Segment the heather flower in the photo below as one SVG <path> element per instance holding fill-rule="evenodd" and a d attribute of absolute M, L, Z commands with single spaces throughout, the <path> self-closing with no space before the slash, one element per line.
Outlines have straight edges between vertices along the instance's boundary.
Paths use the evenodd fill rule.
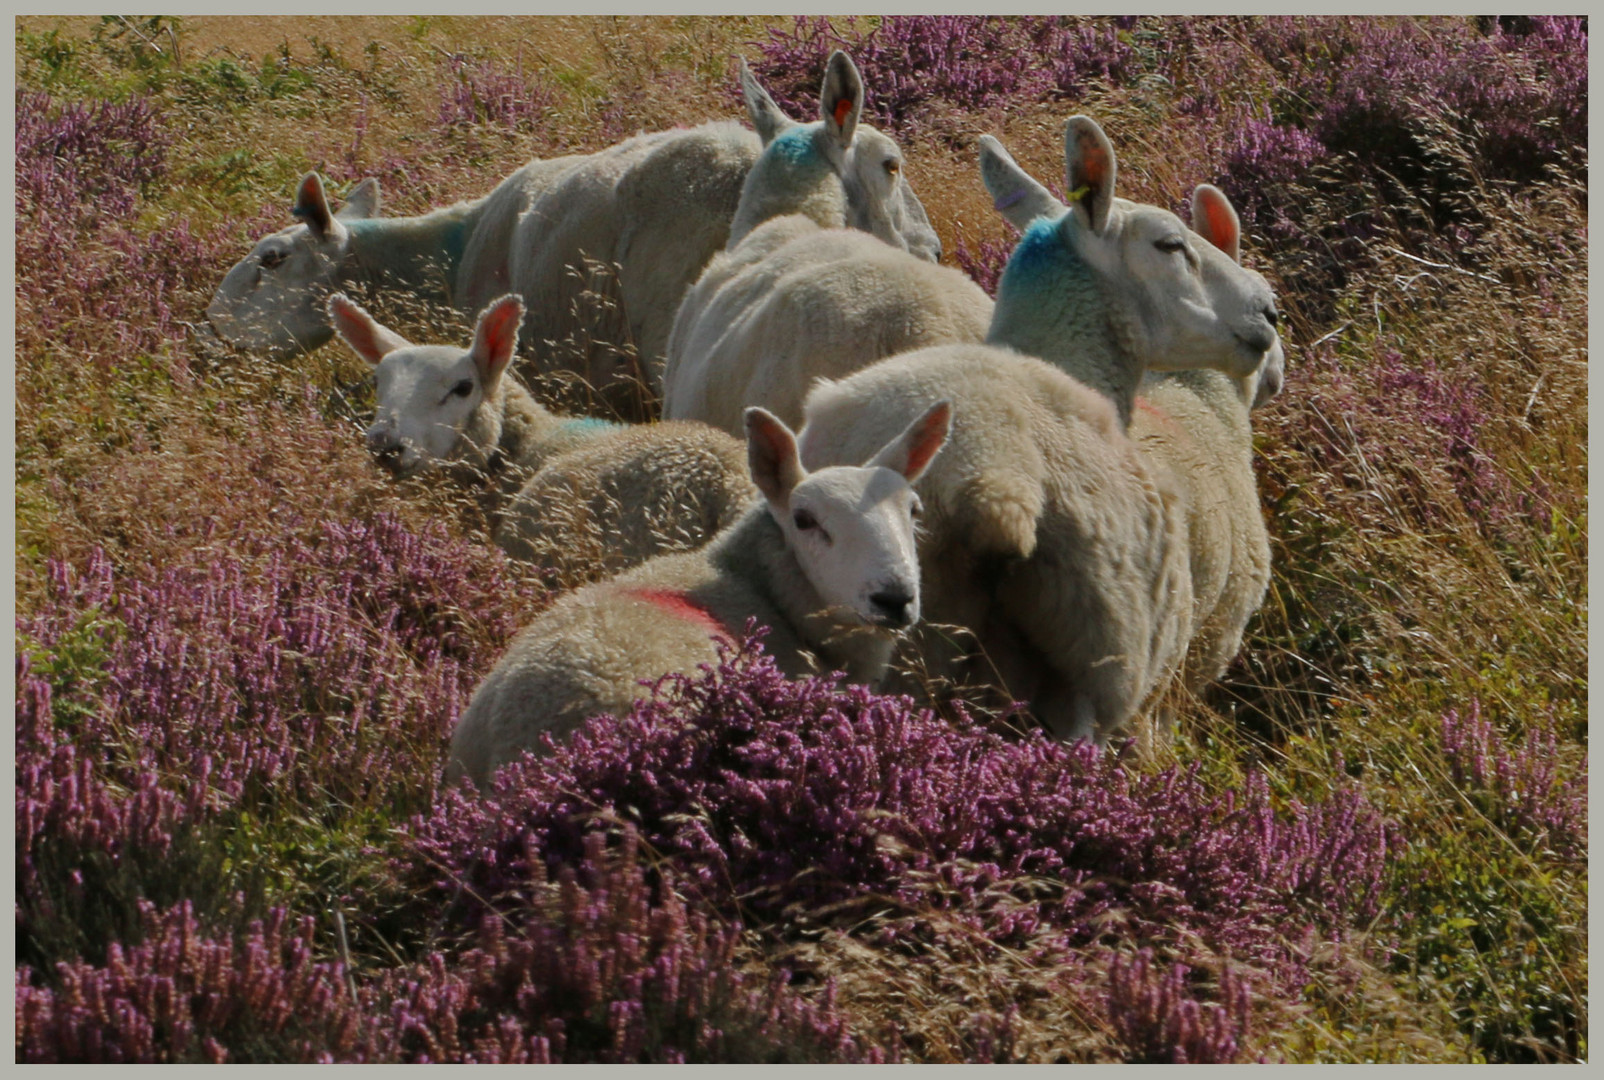
<path fill-rule="evenodd" d="M 1552 727 L 1530 727 L 1519 750 L 1507 750 L 1492 721 L 1483 719 L 1479 699 L 1472 699 L 1468 716 L 1451 709 L 1441 719 L 1442 749 L 1456 787 L 1473 797 L 1496 825 L 1566 859 L 1585 856 L 1587 836 L 1587 780 L 1585 758 L 1580 771 L 1562 780 L 1557 734 Z"/>
<path fill-rule="evenodd" d="M 982 238 L 972 249 L 961 235 L 954 248 L 953 257 L 958 267 L 963 271 L 990 296 L 995 297 L 998 284 L 1013 250 L 1013 245 L 1003 240 Z"/>
<path fill-rule="evenodd" d="M 441 900 L 456 898 L 462 916 L 476 922 L 485 910 L 472 897 L 493 898 L 496 911 L 516 911 L 528 876 L 580 860 L 605 820 L 628 821 L 696 894 L 762 921 L 785 920 L 789 911 L 829 909 L 859 895 L 888 897 L 911 911 L 946 910 L 997 946 L 1019 948 L 1049 928 L 1067 948 L 1093 948 L 1111 936 L 1237 956 L 1294 987 L 1308 958 L 1292 943 L 1294 926 L 1331 937 L 1374 911 L 1387 844 L 1384 825 L 1351 791 L 1319 805 L 1273 810 L 1262 777 L 1238 795 L 1210 796 L 1191 769 L 1136 776 L 1089 745 L 1066 746 L 1035 737 L 1017 743 L 972 727 L 953 728 L 907 702 L 817 679 L 790 682 L 750 645 L 701 678 L 670 677 L 626 718 L 597 718 L 548 755 L 503 769 L 488 799 L 447 791 L 431 815 L 414 821 L 417 862 L 405 872 L 432 880 Z M 1033 883 L 1054 882 L 1047 895 Z"/>
<path fill-rule="evenodd" d="M 165 157 L 172 137 L 158 125 L 156 110 L 147 98 L 133 98 L 120 104 L 107 101 L 74 102 L 60 105 L 46 93 L 29 93 L 20 86 L 16 89 L 16 124 L 15 135 L 18 219 L 49 218 L 80 228 L 105 219 L 123 219 L 133 215 L 140 195 L 165 174 Z"/>
<path fill-rule="evenodd" d="M 1248 985 L 1228 967 L 1222 970 L 1220 994 L 1224 1004 L 1199 1002 L 1189 987 L 1190 969 L 1183 962 L 1165 966 L 1157 961 L 1151 949 L 1144 949 L 1128 958 L 1115 954 L 1109 967 L 1108 1017 L 1132 1055 L 1129 1061 L 1158 1063 L 1228 1063 L 1236 1060 L 1248 1029 L 1250 1013 Z"/>
<path fill-rule="evenodd" d="M 493 914 L 484 918 L 477 946 L 450 963 L 436 952 L 414 977 L 399 979 L 390 1018 L 405 1060 L 495 1062 L 884 1061 L 878 1049 L 860 1050 L 835 1012 L 828 993 L 814 1006 L 787 990 L 783 975 L 762 982 L 739 970 L 736 953 L 741 927 L 685 904 L 666 870 L 654 888 L 640 866 L 637 834 L 627 829 L 618 850 L 608 850 L 602 833 L 587 837 L 583 858 L 548 882 L 541 862 L 531 862 L 527 906 L 514 930 Z"/>
<path fill-rule="evenodd" d="M 142 1063 L 199 1062 L 221 1063 L 230 1059 L 300 1061 L 364 1060 L 371 1055 L 371 1034 L 364 1034 L 360 1009 L 350 998 L 342 964 L 314 961 L 313 920 L 304 917 L 292 924 L 282 908 L 251 924 L 243 939 L 205 937 L 187 901 L 163 913 L 141 900 L 146 940 L 134 946 L 111 944 L 105 965 L 96 966 L 77 961 L 59 963 L 51 986 L 25 965 L 16 971 L 17 1060 L 29 1062 Z"/>
<path fill-rule="evenodd" d="M 531 130 L 556 101 L 556 93 L 538 72 L 525 74 L 520 62 L 515 71 L 508 72 L 487 61 L 472 63 L 464 55 L 452 54 L 442 60 L 444 79 L 436 126 L 443 128 L 492 124 L 511 130 Z"/>
<path fill-rule="evenodd" d="M 832 21 L 820 16 L 798 16 L 790 30 L 771 28 L 757 72 L 777 102 L 795 117 L 810 116 L 816 107 L 817 86 L 830 52 L 839 47 L 851 55 L 866 81 L 866 110 L 879 122 L 905 132 L 942 114 L 969 113 L 1023 100 L 1043 100 L 1055 94 L 1079 96 L 1091 80 L 1115 84 L 1135 72 L 1136 54 L 1116 25 L 1101 21 L 1032 16 L 885 16 L 867 31 L 857 19 Z"/>

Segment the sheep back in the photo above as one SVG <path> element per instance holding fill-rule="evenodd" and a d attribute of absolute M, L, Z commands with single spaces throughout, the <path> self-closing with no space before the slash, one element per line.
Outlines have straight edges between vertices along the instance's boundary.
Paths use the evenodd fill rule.
<path fill-rule="evenodd" d="M 509 554 L 554 571 L 567 580 L 587 580 L 626 569 L 662 553 L 698 548 L 737 518 L 758 493 L 749 478 L 745 445 L 732 437 L 702 424 L 672 422 L 606 430 L 549 459 L 508 504 L 495 531 L 495 543 Z"/>
<path fill-rule="evenodd" d="M 920 542 L 922 585 L 927 622 L 956 624 L 972 631 L 1012 694 L 1033 699 L 1037 713 L 1060 737 L 1106 737 L 1122 728 L 1181 662 L 1192 599 L 1186 567 L 1184 492 L 1162 463 L 1149 462 L 1123 431 L 1109 400 L 1040 360 L 996 347 L 959 344 L 890 357 L 842 382 L 820 384 L 808 397 L 801 441 L 804 463 L 809 469 L 847 459 L 942 396 L 955 402 L 949 443 L 916 488 L 926 504 L 925 533 Z M 927 667 L 943 673 L 955 662 L 950 655 L 925 658 Z"/>
<path fill-rule="evenodd" d="M 744 408 L 759 404 L 788 424 L 801 423 L 803 401 L 816 378 L 842 378 L 885 357 L 935 344 L 982 341 L 990 324 L 992 305 L 985 293 L 961 272 L 922 260 L 855 229 L 823 229 L 806 219 L 795 215 L 770 220 L 748 235 L 734 251 L 718 258 L 686 296 L 674 327 L 664 379 L 664 415 L 701 420 L 733 433 L 740 431 Z"/>

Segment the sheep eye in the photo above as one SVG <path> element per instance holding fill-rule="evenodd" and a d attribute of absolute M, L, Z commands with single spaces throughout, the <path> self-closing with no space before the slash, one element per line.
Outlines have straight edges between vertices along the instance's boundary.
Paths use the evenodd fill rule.
<path fill-rule="evenodd" d="M 915 498 L 910 506 L 910 517 L 916 520 L 922 517 L 923 509 L 921 501 Z"/>
<path fill-rule="evenodd" d="M 818 522 L 812 513 L 804 509 L 800 509 L 794 512 L 793 521 L 798 530 L 807 531 L 818 527 Z"/>
<path fill-rule="evenodd" d="M 451 394 L 462 397 L 466 397 L 470 395 L 473 389 L 473 380 L 465 378 L 457 383 L 451 390 Z"/>
<path fill-rule="evenodd" d="M 896 175 L 900 170 L 900 163 L 893 159 L 884 162 L 884 167 L 887 173 L 891 175 Z"/>
<path fill-rule="evenodd" d="M 285 252 L 278 250 L 270 250 L 261 254 L 260 261 L 261 267 L 265 269 L 274 269 L 283 263 L 287 257 Z"/>
<path fill-rule="evenodd" d="M 1185 241 L 1182 237 L 1171 235 L 1154 242 L 1154 246 L 1159 250 L 1166 253 L 1173 253 L 1184 251 L 1186 247 Z"/>

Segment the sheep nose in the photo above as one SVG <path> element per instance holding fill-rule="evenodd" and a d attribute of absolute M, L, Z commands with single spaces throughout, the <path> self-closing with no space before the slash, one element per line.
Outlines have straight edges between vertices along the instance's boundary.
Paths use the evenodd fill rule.
<path fill-rule="evenodd" d="M 897 627 L 905 627 L 913 624 L 910 609 L 915 603 L 915 598 L 909 591 L 899 586 L 894 586 L 874 593 L 869 598 L 876 621 L 883 625 Z"/>

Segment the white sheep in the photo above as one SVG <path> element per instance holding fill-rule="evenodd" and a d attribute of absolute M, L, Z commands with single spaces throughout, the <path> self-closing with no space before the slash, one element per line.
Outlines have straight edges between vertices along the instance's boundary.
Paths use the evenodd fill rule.
<path fill-rule="evenodd" d="M 724 248 L 747 174 L 760 151 L 759 139 L 738 123 L 724 120 L 689 129 L 639 135 L 579 161 L 536 197 L 515 224 L 509 266 L 511 290 L 524 296 L 527 311 L 523 335 L 540 371 L 573 370 L 617 405 L 641 379 L 655 396 L 660 391 L 661 360 L 680 299 L 714 254 Z M 616 269 L 618 314 L 589 330 L 584 355 L 552 358 L 550 346 L 574 331 L 574 302 L 590 283 L 571 269 L 583 257 Z"/>
<path fill-rule="evenodd" d="M 583 158 L 583 154 L 529 162 L 481 199 L 462 202 L 416 217 L 380 218 L 380 190 L 376 178 L 365 179 L 348 193 L 340 212 L 331 211 L 321 178 L 314 172 L 306 174 L 297 186 L 293 212 L 299 223 L 266 235 L 224 277 L 205 311 L 210 325 L 222 339 L 241 348 L 284 360 L 325 344 L 335 333 L 327 317 L 325 298 L 331 291 L 359 284 L 385 285 L 471 314 L 509 289 L 508 251 L 517 221 L 537 195 Z"/>
<path fill-rule="evenodd" d="M 332 337 L 322 299 L 332 290 L 363 284 L 400 290 L 471 315 L 494 297 L 516 290 L 531 300 L 527 344 L 563 338 L 575 330 L 569 303 L 577 291 L 571 269 L 589 259 L 618 266 L 621 301 L 629 320 L 617 334 L 629 333 L 650 370 L 659 362 L 681 293 L 725 242 L 747 173 L 761 149 L 757 137 L 735 122 L 717 121 L 691 128 L 638 136 L 594 153 L 531 162 L 501 182 L 488 196 L 409 218 L 379 218 L 379 184 L 371 177 L 353 189 L 340 213 L 331 213 L 320 177 L 310 172 L 298 186 L 294 213 L 301 223 L 268 235 L 224 277 L 206 312 L 219 336 L 243 348 L 285 359 L 316 347 Z M 593 350 L 579 374 L 604 388 L 617 379 L 621 349 Z"/>
<path fill-rule="evenodd" d="M 808 219 L 795 215 L 775 219 L 756 229 L 733 251 L 719 255 L 685 297 L 671 338 L 664 384 L 663 416 L 672 419 L 695 419 L 734 433 L 747 406 L 760 404 L 791 425 L 800 424 L 804 397 L 816 378 L 842 378 L 885 356 L 945 342 L 983 341 L 992 316 L 992 300 L 962 272 L 924 261 L 858 230 L 822 229 Z"/>
<path fill-rule="evenodd" d="M 987 345 L 943 345 L 885 359 L 842 381 L 820 383 L 807 397 L 801 444 L 809 466 L 849 459 L 863 449 L 863 433 L 897 426 L 938 398 L 954 400 L 960 415 L 946 451 L 919 486 L 930 512 L 921 554 L 930 620 L 972 630 L 1013 696 L 1029 699 L 1037 716 L 1059 737 L 1105 739 L 1118 732 L 1179 667 L 1192 625 L 1186 486 L 1160 456 L 1145 454 L 1127 434 L 1138 388 L 1148 368 L 1211 367 L 1239 380 L 1254 376 L 1278 345 L 1270 287 L 1164 210 L 1114 199 L 1115 157 L 1105 135 L 1089 117 L 1074 117 L 1066 131 L 1066 186 L 1077 198 L 1064 210 L 992 140 L 983 142 L 983 175 L 998 204 L 1025 230 L 1000 283 Z M 925 633 L 926 653 L 936 671 L 952 670 L 952 659 Z"/>
<path fill-rule="evenodd" d="M 849 57 L 838 49 L 830 55 L 820 93 L 820 121 L 804 124 L 788 118 L 741 60 L 740 79 L 743 98 L 764 149 L 746 177 L 730 229 L 727 247 L 736 248 L 752 230 L 777 217 L 800 213 L 822 227 L 857 228 L 929 262 L 940 260 L 940 241 L 903 172 L 903 155 L 894 140 L 860 121 L 864 98 L 862 78 Z"/>
<path fill-rule="evenodd" d="M 539 746 L 542 733 L 558 738 L 592 715 L 621 714 L 643 693 L 641 683 L 717 661 L 717 642 L 741 634 L 750 619 L 769 630 L 763 645 L 789 675 L 842 669 L 855 682 L 877 681 L 890 659 L 894 633 L 917 622 L 920 612 L 918 565 L 914 550 L 914 518 L 919 502 L 911 487 L 940 449 L 950 424 L 950 408 L 944 401 L 925 411 L 862 466 L 803 470 L 790 429 L 759 408 L 746 416 L 751 475 L 764 497 L 701 551 L 662 556 L 617 577 L 565 594 L 521 632 L 477 690 L 452 735 L 446 774 L 451 783 L 465 776 L 481 787 L 498 767 Z"/>
<path fill-rule="evenodd" d="M 1240 648 L 1245 625 L 1262 602 L 1270 577 L 1270 546 L 1252 466 L 1252 430 L 1248 413 L 1280 392 L 1284 376 L 1284 350 L 1279 340 L 1258 372 L 1246 379 L 1233 379 L 1215 370 L 1203 370 L 1149 374 L 1142 385 L 1130 431 L 1148 455 L 1166 462 L 1187 492 L 1188 544 L 1194 605 L 1189 648 L 1181 673 L 1183 684 L 1195 694 L 1221 675 Z M 1209 187 L 1193 196 L 1193 229 L 1235 261 L 1240 257 L 1240 222 L 1227 200 Z"/>
<path fill-rule="evenodd" d="M 715 257 L 682 301 L 668 345 L 663 381 L 664 417 L 698 419 L 735 433 L 746 405 L 761 404 L 789 423 L 799 422 L 802 397 L 815 377 L 840 377 L 886 355 L 944 341 L 981 340 L 990 318 L 991 300 L 961 272 L 936 265 L 940 243 L 904 176 L 900 151 L 891 139 L 858 123 L 863 93 L 861 78 L 845 53 L 833 53 L 821 91 L 821 120 L 805 126 L 788 119 L 742 64 L 742 91 L 765 150 L 747 177 L 725 252 Z"/>
<path fill-rule="evenodd" d="M 340 293 L 329 302 L 331 322 L 354 351 L 376 366 L 377 415 L 367 434 L 368 445 L 381 464 L 402 477 L 432 466 L 444 469 L 458 481 L 482 488 L 484 510 L 496 522 L 493 538 L 508 553 L 573 578 L 620 570 L 660 553 L 700 546 L 739 515 L 755 494 L 746 476 L 746 456 L 740 441 L 700 423 L 669 423 L 626 428 L 590 418 L 562 417 L 545 409 L 505 370 L 513 354 L 524 309 L 515 294 L 494 302 L 481 314 L 470 349 L 410 345 Z"/>

